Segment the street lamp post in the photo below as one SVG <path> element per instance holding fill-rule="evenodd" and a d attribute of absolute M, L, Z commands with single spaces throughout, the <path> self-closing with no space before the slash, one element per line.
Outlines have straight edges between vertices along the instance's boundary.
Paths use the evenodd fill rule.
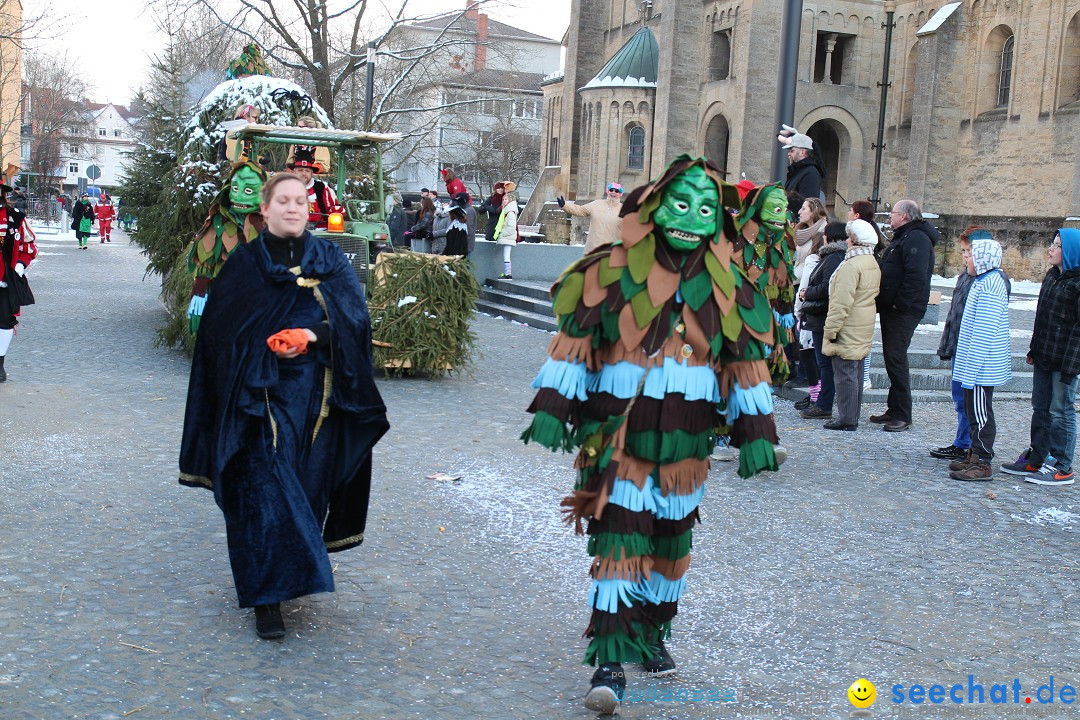
<path fill-rule="evenodd" d="M 880 201 L 880 181 L 882 152 L 884 145 L 884 135 L 885 119 L 888 91 L 890 84 L 889 77 L 892 35 L 896 5 L 895 0 L 886 0 L 884 5 L 886 13 L 886 21 L 882 25 L 886 32 L 882 76 L 879 86 L 881 90 L 876 145 L 874 145 L 875 153 L 874 178 L 871 201 L 876 211 Z"/>
<path fill-rule="evenodd" d="M 794 125 L 794 118 L 801 22 L 803 4 L 802 0 L 786 0 L 783 16 L 781 34 L 781 52 L 774 128 L 777 133 L 783 124 Z M 781 182 L 785 179 L 786 154 L 778 143 L 774 143 L 772 158 L 772 178 Z"/>

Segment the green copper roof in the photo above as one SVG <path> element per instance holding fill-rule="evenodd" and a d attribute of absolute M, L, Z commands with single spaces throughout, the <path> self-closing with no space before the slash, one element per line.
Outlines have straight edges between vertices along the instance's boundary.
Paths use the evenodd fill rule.
<path fill-rule="evenodd" d="M 646 26 L 637 31 L 594 77 L 582 89 L 613 87 L 632 87 L 655 88 L 657 83 L 659 50 L 655 36 Z"/>

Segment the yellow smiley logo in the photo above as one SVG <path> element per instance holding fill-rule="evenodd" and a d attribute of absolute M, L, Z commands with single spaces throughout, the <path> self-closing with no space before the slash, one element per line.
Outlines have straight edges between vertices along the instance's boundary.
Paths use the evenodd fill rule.
<path fill-rule="evenodd" d="M 848 697 L 853 706 L 857 708 L 864 709 L 870 707 L 874 702 L 876 698 L 876 690 L 875 686 L 864 678 L 860 678 L 851 685 L 848 690 Z"/>

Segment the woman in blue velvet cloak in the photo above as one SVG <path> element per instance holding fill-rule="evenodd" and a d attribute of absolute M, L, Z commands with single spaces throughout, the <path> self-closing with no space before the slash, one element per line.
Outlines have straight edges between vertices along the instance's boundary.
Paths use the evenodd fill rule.
<path fill-rule="evenodd" d="M 373 376 L 370 322 L 363 291 L 349 262 L 335 243 L 307 233 L 307 190 L 296 175 L 284 174 L 272 178 L 263 188 L 261 209 L 268 227 L 255 241 L 237 248 L 220 271 L 203 316 L 193 358 L 180 456 L 181 484 L 210 488 L 225 517 L 230 558 L 240 607 L 254 607 L 258 636 L 278 639 L 285 635 L 279 602 L 309 594 L 334 590 L 328 553 L 355 547 L 363 541 L 370 487 L 372 447 L 390 426 Z M 274 353 L 266 339 L 285 329 L 300 329 L 309 340 L 306 351 L 294 346 Z"/>

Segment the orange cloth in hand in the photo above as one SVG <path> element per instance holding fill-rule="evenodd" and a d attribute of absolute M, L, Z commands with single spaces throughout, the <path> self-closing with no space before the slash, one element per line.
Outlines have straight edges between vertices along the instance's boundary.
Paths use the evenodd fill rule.
<path fill-rule="evenodd" d="M 271 336 L 267 339 L 267 343 L 270 349 L 276 353 L 287 352 L 293 348 L 297 348 L 300 354 L 306 354 L 309 341 L 306 329 L 293 328 L 280 331 Z"/>

